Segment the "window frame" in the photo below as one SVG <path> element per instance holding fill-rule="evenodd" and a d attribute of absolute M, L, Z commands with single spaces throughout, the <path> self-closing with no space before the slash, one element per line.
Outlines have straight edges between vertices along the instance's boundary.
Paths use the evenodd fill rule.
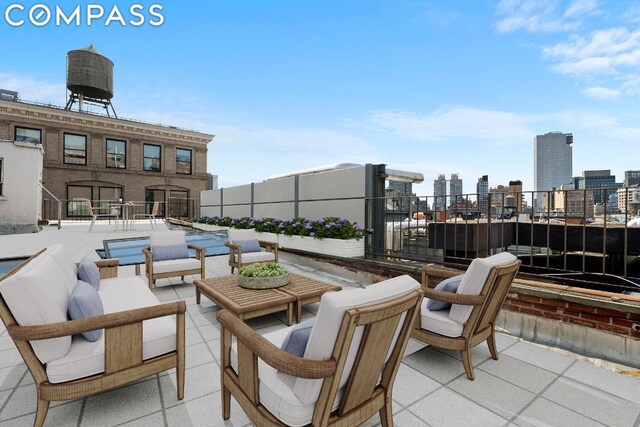
<path fill-rule="evenodd" d="M 68 132 L 63 132 L 63 163 L 68 165 L 85 166 L 87 165 L 88 150 L 87 143 L 88 138 L 87 135 L 79 134 Z M 80 137 L 84 137 L 84 163 L 75 163 L 67 162 L 67 158 L 66 151 L 67 150 L 66 143 L 66 139 L 67 135 L 71 136 Z"/>
<path fill-rule="evenodd" d="M 161 173 L 162 171 L 162 146 L 158 144 L 144 143 L 143 144 L 143 150 L 142 157 L 143 163 L 142 168 L 144 172 Z M 145 153 L 145 149 L 147 146 L 152 147 L 157 147 L 159 150 L 159 159 L 158 157 L 159 163 L 158 170 L 146 169 L 145 166 L 145 160 L 149 157 L 146 157 Z"/>
<path fill-rule="evenodd" d="M 127 169 L 127 141 L 119 139 L 111 138 L 105 138 L 105 167 L 112 169 Z M 124 167 L 113 166 L 109 166 L 109 151 L 108 147 L 110 141 L 124 143 Z M 114 159 L 114 164 L 118 164 L 115 161 L 115 156 Z"/>
<path fill-rule="evenodd" d="M 193 173 L 193 151 L 192 149 L 180 148 L 176 148 L 176 174 L 185 175 L 192 175 Z M 189 152 L 189 172 L 179 172 L 178 169 L 178 152 L 179 150 Z"/>
<path fill-rule="evenodd" d="M 66 195 L 67 205 L 66 214 L 67 218 L 81 218 L 90 217 L 92 214 L 82 215 L 74 215 L 70 214 L 70 209 L 69 211 L 70 204 L 72 200 L 69 196 L 69 191 L 70 187 L 89 188 L 91 197 L 89 199 L 93 205 L 93 186 L 89 185 L 81 185 L 67 184 L 65 189 L 66 191 Z"/>
<path fill-rule="evenodd" d="M 35 131 L 39 132 L 39 140 L 36 144 L 42 145 L 42 129 L 38 128 L 33 128 L 25 126 L 20 126 L 16 125 L 15 127 L 14 125 L 14 141 L 18 141 L 18 137 L 17 132 L 18 129 L 23 129 L 28 130 Z M 20 140 L 20 142 L 28 142 L 30 141 Z"/>
<path fill-rule="evenodd" d="M 3 191 L 3 187 L 4 179 L 3 181 L 4 175 L 4 158 L 2 157 L 0 157 L 0 197 L 2 197 L 4 196 Z"/>

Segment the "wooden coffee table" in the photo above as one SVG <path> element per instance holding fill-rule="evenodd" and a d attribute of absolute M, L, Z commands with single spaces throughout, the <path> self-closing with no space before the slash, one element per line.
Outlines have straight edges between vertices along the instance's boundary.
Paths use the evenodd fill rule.
<path fill-rule="evenodd" d="M 193 281 L 196 287 L 196 303 L 200 303 L 202 294 L 219 306 L 234 313 L 240 320 L 244 320 L 281 311 L 287 311 L 287 324 L 291 326 L 292 322 L 294 303 L 296 307 L 296 321 L 300 322 L 303 305 L 318 301 L 325 292 L 342 290 L 340 286 L 328 284 L 303 276 L 293 273 L 289 273 L 290 283 L 283 287 L 274 289 L 262 289 L 258 290 L 242 288 L 238 284 L 238 275 L 233 275 Z"/>

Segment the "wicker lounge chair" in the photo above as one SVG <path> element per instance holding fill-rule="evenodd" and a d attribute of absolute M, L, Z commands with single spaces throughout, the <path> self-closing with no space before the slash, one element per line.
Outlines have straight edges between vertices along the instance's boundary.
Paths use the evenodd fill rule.
<path fill-rule="evenodd" d="M 432 267 L 424 266 L 422 284 L 425 298 L 421 306 L 421 312 L 412 334 L 413 338 L 437 347 L 461 351 L 462 360 L 467 377 L 472 381 L 474 377 L 470 349 L 486 340 L 493 360 L 498 360 L 498 355 L 495 339 L 495 321 L 521 263 L 516 257 L 508 253 L 504 252 L 487 258 L 478 258 L 473 261 L 465 273 L 456 293 L 451 293 L 429 288 L 431 279 L 428 273 Z M 453 304 L 449 309 L 434 311 L 427 309 L 428 297 Z M 451 272 L 450 277 L 460 272 Z"/>
<path fill-rule="evenodd" d="M 408 276 L 401 276 L 361 289 L 328 293 L 323 296 L 303 357 L 294 356 L 278 348 L 292 328 L 287 328 L 261 336 L 228 311 L 222 309 L 217 316 L 221 325 L 221 371 L 223 419 L 229 419 L 231 395 L 235 398 L 251 419 L 258 425 L 282 426 L 286 425 L 297 426 L 358 425 L 379 413 L 383 427 L 392 425 L 392 393 L 395 377 L 403 356 L 422 297 L 419 283 Z M 232 336 L 237 337 L 237 345 L 232 343 Z"/>

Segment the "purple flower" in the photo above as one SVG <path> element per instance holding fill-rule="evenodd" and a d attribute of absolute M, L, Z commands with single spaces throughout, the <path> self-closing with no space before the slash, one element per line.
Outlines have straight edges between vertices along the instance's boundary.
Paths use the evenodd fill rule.
<path fill-rule="evenodd" d="M 324 227 L 328 229 L 332 227 L 331 226 L 330 224 L 326 224 L 328 225 L 324 225 L 326 226 Z"/>
<path fill-rule="evenodd" d="M 370 233 L 373 233 L 374 229 L 373 228 L 369 228 L 367 231 Z"/>
<path fill-rule="evenodd" d="M 280 224 L 279 227 L 279 228 L 283 228 L 286 226 L 284 224 Z"/>
<path fill-rule="evenodd" d="M 357 230 L 362 230 L 363 228 L 363 227 L 357 224 L 356 224 L 354 228 Z"/>
<path fill-rule="evenodd" d="M 348 222 L 348 219 L 343 217 L 339 219 L 339 222 L 344 223 Z"/>
<path fill-rule="evenodd" d="M 312 232 L 310 234 L 311 237 L 315 236 L 315 234 L 316 233 Z"/>

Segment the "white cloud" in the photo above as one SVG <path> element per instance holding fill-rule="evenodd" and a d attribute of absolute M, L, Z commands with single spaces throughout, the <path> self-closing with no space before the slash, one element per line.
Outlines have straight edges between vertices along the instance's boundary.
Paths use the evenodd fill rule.
<path fill-rule="evenodd" d="M 527 119 L 520 115 L 504 111 L 488 110 L 466 107 L 453 107 L 453 108 L 437 110 L 427 115 L 422 115 L 411 112 L 392 110 L 373 112 L 367 123 L 372 129 L 382 131 L 394 133 L 404 138 L 421 141 L 435 142 L 455 138 L 464 138 L 483 141 L 492 143 L 507 144 L 522 138 L 530 138 L 531 132 L 527 125 Z"/>
<path fill-rule="evenodd" d="M 0 73 L 0 88 L 19 92 L 19 96 L 24 100 L 38 102 L 46 104 L 50 103 L 56 105 L 60 105 L 66 103 L 66 99 L 67 93 L 65 85 L 61 84 L 51 83 L 47 81 L 40 81 L 30 77 L 19 76 L 9 73 Z"/>
<path fill-rule="evenodd" d="M 589 87 L 582 91 L 588 96 L 596 99 L 600 99 L 604 100 L 617 98 L 621 95 L 621 91 L 617 89 L 611 89 L 603 87 L 598 86 L 594 87 Z"/>
<path fill-rule="evenodd" d="M 584 15 L 588 15 L 597 12 L 597 0 L 574 0 L 569 6 L 565 12 L 564 17 L 568 18 L 572 17 L 576 17 Z"/>
<path fill-rule="evenodd" d="M 534 33 L 564 32 L 574 30 L 580 26 L 579 18 L 585 14 L 595 12 L 597 4 L 591 0 L 575 0 L 563 14 L 560 0 L 501 0 L 497 8 L 500 18 L 495 26 L 499 33 L 507 33 L 522 30 Z"/>

